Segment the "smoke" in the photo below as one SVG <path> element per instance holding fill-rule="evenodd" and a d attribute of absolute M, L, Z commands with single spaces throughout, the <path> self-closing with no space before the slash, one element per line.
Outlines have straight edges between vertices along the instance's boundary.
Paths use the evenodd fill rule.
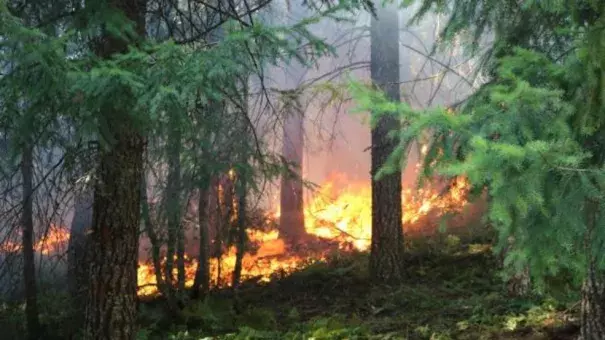
<path fill-rule="evenodd" d="M 311 27 L 311 31 L 336 48 L 336 56 L 321 57 L 312 67 L 305 67 L 297 63 L 271 68 L 264 78 L 265 87 L 286 90 L 303 87 L 303 93 L 300 97 L 304 112 L 304 123 L 305 145 L 303 161 L 303 177 L 308 181 L 319 184 L 323 183 L 336 173 L 345 173 L 349 181 L 357 183 L 370 181 L 370 130 L 367 114 L 353 114 L 349 111 L 356 105 L 343 89 L 350 76 L 362 81 L 369 80 L 370 50 L 370 14 L 360 13 L 347 21 L 341 22 L 325 19 Z M 467 59 L 461 46 L 455 42 L 447 51 L 434 48 L 446 17 L 433 15 L 414 25 L 407 25 L 416 8 L 399 9 L 400 31 L 400 74 L 402 99 L 414 108 L 425 108 L 456 103 L 469 95 L 481 83 L 473 74 L 477 59 Z M 417 163 L 421 160 L 420 143 L 412 143 L 402 178 L 404 187 L 410 188 L 416 185 L 418 174 Z M 291 24 L 310 14 L 301 4 L 292 3 L 288 9 L 277 1 L 271 10 L 274 17 L 281 18 L 281 23 Z M 280 135 L 281 128 L 263 126 L 259 131 L 278 153 L 284 141 Z M 279 185 L 275 182 L 268 195 L 268 205 L 274 209 Z M 307 189 L 305 197 L 307 201 L 314 194 Z M 276 115 L 275 111 L 270 110 L 263 115 Z"/>
<path fill-rule="evenodd" d="M 345 174 L 348 182 L 370 184 L 370 131 L 367 114 L 354 114 L 350 112 L 355 105 L 343 88 L 350 76 L 363 80 L 369 80 L 370 50 L 369 28 L 370 14 L 360 13 L 345 23 L 326 19 L 312 26 L 311 31 L 336 48 L 336 56 L 321 57 L 311 68 L 294 61 L 290 65 L 268 68 L 261 79 L 251 79 L 250 103 L 251 115 L 258 134 L 276 153 L 280 153 L 284 142 L 282 134 L 285 122 L 280 112 L 279 92 L 304 87 L 300 99 L 304 112 L 304 125 L 303 176 L 306 180 L 320 184 L 337 174 Z M 434 15 L 411 27 L 406 25 L 415 8 L 400 9 L 400 73 L 402 98 L 415 108 L 419 108 L 456 103 L 472 92 L 483 81 L 473 73 L 478 60 L 466 58 L 460 45 L 455 42 L 451 50 L 432 53 L 445 17 Z M 69 226 L 74 214 L 72 193 L 59 188 L 59 184 L 54 187 L 47 187 L 46 175 L 52 168 L 62 153 L 53 151 L 40 154 L 50 159 L 37 162 L 44 165 L 37 169 L 37 183 L 46 182 L 36 196 L 40 201 L 37 227 L 40 235 L 51 222 Z M 277 25 L 293 24 L 312 14 L 300 1 L 276 1 L 263 15 L 266 23 Z M 411 146 L 403 176 L 404 187 L 413 187 L 417 178 L 416 164 L 420 159 L 420 145 Z M 12 279 L 20 277 L 20 270 L 3 277 L 4 269 L 0 268 L 0 287 L 14 286 Z M 268 207 L 277 202 L 279 181 L 275 181 L 265 197 Z M 11 191 L 16 197 L 7 198 L 0 210 L 9 210 L 19 199 L 19 191 Z M 157 197 L 159 184 L 150 179 L 149 189 L 152 207 Z M 13 231 L 12 222 L 5 218 L 0 240 Z M 196 247 L 195 236 L 197 232 L 191 227 L 188 231 L 187 244 Z M 51 261 L 39 255 L 37 264 L 61 262 L 64 267 L 65 258 Z M 143 260 L 147 255 L 148 241 L 142 240 L 140 255 Z M 187 211 L 195 218 L 197 205 L 192 203 Z M 12 180 L 2 184 L 7 187 L 17 186 Z M 313 193 L 307 189 L 306 196 L 307 202 Z M 196 254 L 195 249 L 187 249 L 188 254 Z M 64 189 L 72 185 L 63 185 L 66 179 L 60 179 Z M 163 177 L 162 169 L 157 169 L 159 177 Z M 266 101 L 267 90 L 270 102 Z M 61 178 L 58 174 L 51 178 Z"/>

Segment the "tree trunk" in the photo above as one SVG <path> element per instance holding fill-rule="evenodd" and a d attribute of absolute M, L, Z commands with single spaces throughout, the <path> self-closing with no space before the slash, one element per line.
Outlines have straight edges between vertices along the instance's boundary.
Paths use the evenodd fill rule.
<path fill-rule="evenodd" d="M 592 255 L 591 243 L 593 236 L 592 234 L 601 227 L 597 225 L 599 219 L 598 202 L 587 200 L 586 204 L 587 222 L 587 234 L 586 241 L 588 267 L 587 270 L 587 276 L 582 288 L 581 319 L 581 340 L 600 340 L 605 339 L 605 275 L 601 269 L 597 267 L 596 260 L 596 255 Z"/>
<path fill-rule="evenodd" d="M 143 155 L 145 142 L 137 128 L 135 121 L 128 116 L 128 89 L 119 95 L 124 99 L 117 102 L 109 102 L 102 109 L 101 114 L 111 136 L 109 147 L 100 152 L 95 189 L 93 209 L 93 223 L 89 241 L 90 261 L 88 270 L 89 285 L 85 310 L 84 340 L 132 340 L 136 337 L 137 303 L 137 272 L 141 190 L 143 171 Z M 128 19 L 134 21 L 136 31 L 141 38 L 145 35 L 146 0 L 116 0 L 108 3 L 113 9 L 122 11 Z M 100 57 L 108 59 L 117 54 L 126 52 L 130 43 L 105 32 L 95 51 Z"/>
<path fill-rule="evenodd" d="M 211 257 L 217 260 L 216 286 L 221 286 L 222 266 L 223 244 L 224 237 L 223 232 L 224 228 L 223 223 L 224 222 L 223 215 L 224 208 L 223 207 L 223 197 L 221 189 L 221 185 L 220 176 L 213 181 L 212 192 L 214 193 L 212 207 L 215 208 L 211 212 L 213 216 L 214 236 L 212 252 Z"/>
<path fill-rule="evenodd" d="M 170 126 L 168 146 L 168 161 L 169 171 L 165 197 L 168 229 L 167 252 L 166 256 L 165 273 L 166 280 L 170 287 L 174 287 L 174 278 L 173 274 L 174 264 L 174 256 L 178 256 L 178 262 L 182 264 L 182 268 L 179 268 L 178 286 L 184 285 L 184 247 L 177 245 L 178 239 L 181 232 L 180 208 L 180 193 L 181 171 L 180 164 L 181 140 L 180 123 L 174 113 L 170 119 Z"/>
<path fill-rule="evenodd" d="M 384 177 L 379 181 L 374 178 L 396 146 L 396 141 L 387 137 L 389 131 L 398 129 L 400 125 L 396 118 L 384 115 L 377 123 L 371 134 L 372 147 L 371 152 L 372 198 L 372 235 L 370 265 L 370 272 L 372 279 L 378 283 L 395 283 L 403 278 L 403 254 L 402 207 L 401 195 L 402 191 L 400 171 Z M 388 5 L 393 8 L 384 8 L 379 6 L 377 10 L 378 20 L 373 18 L 371 24 L 371 76 L 374 83 L 385 92 L 390 100 L 400 101 L 399 84 L 399 30 L 398 11 L 396 5 Z"/>
<path fill-rule="evenodd" d="M 283 140 L 283 156 L 286 162 L 290 162 L 291 172 L 282 176 L 280 192 L 280 219 L 279 228 L 280 236 L 287 241 L 293 244 L 299 243 L 307 236 L 304 224 L 304 210 L 302 173 L 304 138 L 304 113 L 299 101 L 297 90 L 292 91 L 285 91 L 282 95 L 284 115 Z"/>
<path fill-rule="evenodd" d="M 581 340 L 600 340 L 605 339 L 605 289 L 603 283 L 605 280 L 605 276 L 598 273 L 595 267 L 594 261 L 592 261 L 584 283 L 582 289 L 581 318 Z"/>
<path fill-rule="evenodd" d="M 74 214 L 71 225 L 68 247 L 68 283 L 73 309 L 73 320 L 74 330 L 80 329 L 84 321 L 84 307 L 86 295 L 87 281 L 87 234 L 90 230 L 92 225 L 93 211 L 93 193 L 89 183 L 83 183 L 76 191 L 74 199 Z"/>
<path fill-rule="evenodd" d="M 147 188 L 145 175 L 142 176 L 141 195 L 141 199 L 142 215 L 145 231 L 151 243 L 151 252 L 154 270 L 158 291 L 163 295 L 166 300 L 166 306 L 167 314 L 173 317 L 174 321 L 181 319 L 180 311 L 173 295 L 173 291 L 167 286 L 162 273 L 160 250 L 160 242 L 152 224 L 147 194 Z"/>
<path fill-rule="evenodd" d="M 232 287 L 237 290 L 241 279 L 243 257 L 246 249 L 245 247 L 246 243 L 246 213 L 247 203 L 245 178 L 240 176 L 237 187 L 238 195 L 237 225 L 236 236 L 236 245 L 237 249 L 236 256 L 236 260 L 233 274 Z"/>
<path fill-rule="evenodd" d="M 209 191 L 207 187 L 203 187 L 199 189 L 198 213 L 199 233 L 199 244 L 198 267 L 197 266 L 192 293 L 192 298 L 196 299 L 205 294 L 209 291 L 210 278 L 209 263 L 209 232 L 208 209 Z"/>
<path fill-rule="evenodd" d="M 529 267 L 525 266 L 522 272 L 517 273 L 510 277 L 507 283 L 507 292 L 509 296 L 514 297 L 521 297 L 526 296 L 530 292 L 531 284 L 530 285 Z"/>
<path fill-rule="evenodd" d="M 162 270 L 160 252 L 160 243 L 151 220 L 151 213 L 150 213 L 145 175 L 142 176 L 141 195 L 141 205 L 142 215 L 145 231 L 151 243 L 151 253 L 155 276 L 158 289 L 162 294 L 166 295 L 166 290 L 164 278 L 162 274 Z"/>
<path fill-rule="evenodd" d="M 142 169 L 143 138 L 130 129 L 126 130 L 122 124 L 120 131 L 115 135 L 117 142 L 110 151 L 102 152 L 98 174 L 98 180 L 95 192 L 93 227 L 90 240 L 89 286 L 85 317 L 85 339 L 96 340 L 133 340 L 136 333 L 137 274 L 138 252 L 138 230 L 140 218 L 140 193 Z"/>
<path fill-rule="evenodd" d="M 29 340 L 39 339 L 41 335 L 41 328 L 38 315 L 37 296 L 37 291 L 35 269 L 34 236 L 33 207 L 33 150 L 30 146 L 26 146 L 22 155 L 21 170 L 23 182 L 22 203 L 22 241 L 24 261 L 23 270 L 24 286 L 26 301 L 26 305 L 25 309 L 28 337 Z"/>
<path fill-rule="evenodd" d="M 222 186 L 223 191 L 222 199 L 222 203 L 224 207 L 220 210 L 223 212 L 222 219 L 223 233 L 225 236 L 227 246 L 231 246 L 231 232 L 233 229 L 233 219 L 234 211 L 233 207 L 234 203 L 234 184 L 230 174 L 223 175 Z"/>
<path fill-rule="evenodd" d="M 176 250 L 177 260 L 177 278 L 179 291 L 184 291 L 186 283 L 185 260 L 185 235 L 184 230 L 182 224 L 178 231 L 177 238 L 177 246 Z"/>

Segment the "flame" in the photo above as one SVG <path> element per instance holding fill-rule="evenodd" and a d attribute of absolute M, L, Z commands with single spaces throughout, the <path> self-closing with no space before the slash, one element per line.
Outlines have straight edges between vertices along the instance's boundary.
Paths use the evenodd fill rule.
<path fill-rule="evenodd" d="M 353 248 L 362 251 L 369 250 L 371 239 L 371 200 L 371 187 L 358 185 L 348 186 L 341 190 L 336 190 L 336 181 L 332 181 L 321 187 L 318 193 L 305 210 L 305 224 L 307 232 L 321 238 L 336 239 L 341 243 L 341 249 L 348 249 Z M 468 181 L 464 178 L 457 178 L 451 188 L 443 195 L 432 187 L 416 190 L 408 189 L 402 190 L 402 221 L 405 231 L 413 231 L 418 221 L 435 211 L 434 217 L 439 217 L 446 213 L 459 212 L 465 206 L 469 185 Z"/>
<path fill-rule="evenodd" d="M 307 233 L 319 239 L 327 240 L 336 245 L 342 251 L 360 250 L 365 251 L 369 249 L 371 242 L 371 198 L 371 187 L 366 183 L 351 183 L 344 175 L 335 174 L 322 185 L 305 206 L 305 226 Z M 316 261 L 324 261 L 327 256 L 328 249 L 302 252 L 290 252 L 276 230 L 266 230 L 248 229 L 247 234 L 249 241 L 249 251 L 243 256 L 241 280 L 252 279 L 262 282 L 267 282 L 277 275 L 286 275 L 303 268 Z M 427 186 L 416 190 L 406 189 L 402 191 L 403 226 L 406 233 L 417 231 L 434 224 L 434 219 L 449 213 L 461 211 L 467 203 L 466 198 L 470 186 L 465 178 L 459 176 L 447 190 L 441 190 L 436 186 Z M 236 247 L 231 247 L 219 258 L 211 258 L 209 265 L 211 284 L 216 287 L 226 287 L 231 285 L 236 261 Z M 65 250 L 69 237 L 69 232 L 66 228 L 51 225 L 47 233 L 34 246 L 35 250 L 43 255 Z M 138 268 L 138 296 L 153 296 L 159 294 L 153 264 L 148 261 L 140 261 Z M 198 260 L 185 255 L 185 287 L 193 286 Z M 9 252 L 17 252 L 22 249 L 20 242 L 0 241 L 0 251 Z M 266 216 L 276 222 L 279 218 L 280 212 L 278 208 Z M 237 204 L 232 209 L 237 212 Z M 422 152 L 427 153 L 424 146 Z"/>
<path fill-rule="evenodd" d="M 343 174 L 334 174 L 315 194 L 305 208 L 305 227 L 308 234 L 324 239 L 337 242 L 341 250 L 355 250 L 364 251 L 369 249 L 371 241 L 371 187 L 364 183 L 350 183 Z M 250 243 L 258 249 L 254 252 L 246 253 L 243 258 L 242 279 L 256 278 L 261 282 L 268 282 L 277 273 L 287 274 L 303 268 L 312 262 L 325 260 L 327 254 L 321 251 L 305 255 L 289 253 L 277 230 L 264 231 L 256 230 L 247 230 Z M 464 208 L 469 187 L 468 181 L 461 176 L 455 180 L 448 190 L 438 190 L 434 187 L 428 187 L 416 190 L 407 189 L 402 192 L 403 225 L 406 232 L 411 232 L 423 226 L 427 218 L 437 218 L 447 213 L 459 212 Z M 210 273 L 213 286 L 230 287 L 236 258 L 236 249 L 232 247 L 219 259 L 214 258 L 210 260 Z M 154 295 L 158 293 L 153 266 L 149 264 L 140 264 L 139 269 L 139 296 Z M 197 260 L 186 258 L 186 286 L 192 286 L 198 263 Z M 278 207 L 274 212 L 269 213 L 269 217 L 275 220 L 279 220 L 280 212 Z"/>
<path fill-rule="evenodd" d="M 259 282 L 269 282 L 276 273 L 288 274 L 303 267 L 309 263 L 324 260 L 325 256 L 310 256 L 286 255 L 286 247 L 284 241 L 278 238 L 279 234 L 276 230 L 265 232 L 257 230 L 248 230 L 248 236 L 251 243 L 260 246 L 255 253 L 247 253 L 243 255 L 241 279 L 257 278 Z M 226 287 L 231 286 L 236 262 L 236 247 L 231 247 L 220 259 L 214 258 L 210 259 L 210 277 L 212 286 Z M 138 268 L 139 296 L 152 296 L 158 294 L 157 282 L 153 265 L 149 263 L 141 263 Z M 185 256 L 186 279 L 185 287 L 193 287 L 195 275 L 198 265 L 198 261 Z M 176 277 L 177 268 L 173 272 Z"/>
<path fill-rule="evenodd" d="M 47 230 L 38 241 L 34 245 L 34 251 L 44 255 L 56 254 L 64 251 L 69 238 L 69 230 L 64 227 L 51 224 Z M 0 252 L 9 253 L 18 252 L 22 250 L 22 246 L 20 242 L 15 242 L 7 240 L 0 244 Z"/>

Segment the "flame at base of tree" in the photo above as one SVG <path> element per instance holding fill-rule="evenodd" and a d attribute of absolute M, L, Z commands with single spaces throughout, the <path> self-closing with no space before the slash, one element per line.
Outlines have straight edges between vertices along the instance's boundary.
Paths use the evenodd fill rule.
<path fill-rule="evenodd" d="M 342 181 L 342 178 L 329 182 L 320 188 L 318 193 L 305 210 L 305 225 L 308 233 L 322 238 L 339 240 L 342 249 L 353 249 L 364 251 L 369 249 L 371 242 L 371 210 L 371 188 L 367 185 L 347 185 L 344 190 L 337 190 L 337 181 Z M 404 189 L 402 193 L 402 223 L 404 227 L 404 232 L 412 232 L 425 224 L 430 226 L 434 222 L 426 219 L 441 217 L 444 213 L 453 213 L 462 211 L 467 202 L 466 200 L 469 187 L 468 181 L 464 178 L 457 178 L 449 189 L 440 191 L 435 188 L 423 188 L 416 190 Z"/>
<path fill-rule="evenodd" d="M 286 248 L 284 241 L 278 238 L 278 232 L 274 230 L 265 233 L 258 231 L 248 231 L 250 242 L 261 246 L 254 254 L 246 253 L 242 260 L 242 269 L 241 278 L 245 280 L 254 278 L 259 282 L 269 282 L 274 275 L 287 275 L 312 263 L 325 259 L 321 254 L 313 256 L 293 255 L 287 255 Z M 232 283 L 236 260 L 236 247 L 231 247 L 220 259 L 210 258 L 210 271 L 211 285 L 215 287 L 230 287 Z M 140 263 L 138 269 L 139 296 L 153 296 L 158 294 L 158 289 L 153 263 Z M 198 263 L 197 259 L 192 259 L 185 256 L 186 288 L 193 285 Z M 176 268 L 173 274 L 176 278 Z"/>
<path fill-rule="evenodd" d="M 334 177 L 319 188 L 305 208 L 305 227 L 308 234 L 321 242 L 309 241 L 315 244 L 304 249 L 290 250 L 280 237 L 277 230 L 266 231 L 251 229 L 247 231 L 250 245 L 247 249 L 254 249 L 244 254 L 241 277 L 242 281 L 253 279 L 258 282 L 267 282 L 277 276 L 282 276 L 304 268 L 312 263 L 325 260 L 329 252 L 336 248 L 342 251 L 365 251 L 369 249 L 371 241 L 371 187 L 365 183 L 350 183 L 342 174 Z M 457 178 L 447 190 L 440 190 L 436 186 L 415 190 L 407 189 L 402 192 L 403 224 L 405 233 L 414 233 L 425 228 L 434 229 L 444 214 L 460 212 L 467 204 L 467 196 L 469 185 L 465 178 Z M 211 285 L 215 287 L 227 287 L 231 285 L 236 258 L 236 248 L 231 246 L 220 258 L 210 258 L 210 269 Z M 35 244 L 35 251 L 46 256 L 65 252 L 69 238 L 69 232 L 67 228 L 52 225 Z M 138 296 L 153 296 L 159 294 L 152 261 L 141 260 L 138 267 Z M 186 288 L 192 286 L 198 264 L 197 260 L 188 255 L 185 259 Z M 0 242 L 0 253 L 15 253 L 22 249 L 17 237 L 19 233 L 14 233 L 14 237 Z M 279 210 L 270 214 L 270 218 L 279 221 Z"/>
<path fill-rule="evenodd" d="M 337 245 L 341 251 L 367 251 L 371 243 L 371 188 L 363 184 L 341 184 L 347 180 L 341 176 L 336 176 L 324 184 L 305 207 L 305 227 L 308 234 Z M 248 230 L 248 236 L 251 244 L 258 248 L 256 252 L 244 254 L 241 279 L 255 279 L 260 282 L 267 282 L 277 275 L 285 275 L 304 268 L 313 262 L 324 261 L 332 247 L 319 248 L 315 247 L 294 252 L 288 249 L 276 229 L 266 232 L 258 230 Z M 426 227 L 434 228 L 444 214 L 461 212 L 467 203 L 469 184 L 465 178 L 457 178 L 447 190 L 440 190 L 431 187 L 417 190 L 407 189 L 402 192 L 403 224 L 405 233 L 412 233 Z M 219 259 L 213 257 L 210 261 L 210 270 L 211 284 L 215 287 L 227 287 L 231 285 L 236 258 L 236 250 L 233 246 Z M 158 293 L 153 265 L 149 263 L 142 263 L 139 267 L 139 296 L 154 295 Z M 187 258 L 186 263 L 186 287 L 192 287 L 198 260 Z M 279 210 L 270 216 L 275 220 L 279 220 Z"/>

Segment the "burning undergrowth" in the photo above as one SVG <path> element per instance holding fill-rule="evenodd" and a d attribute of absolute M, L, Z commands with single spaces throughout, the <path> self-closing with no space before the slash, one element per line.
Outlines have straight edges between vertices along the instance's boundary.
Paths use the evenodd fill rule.
<path fill-rule="evenodd" d="M 459 229 L 447 235 L 439 234 L 428 237 L 409 237 L 406 246 L 405 280 L 396 286 L 371 285 L 369 280 L 367 253 L 361 252 L 331 254 L 325 262 L 316 263 L 279 280 L 274 280 L 263 285 L 253 284 L 242 285 L 235 296 L 233 290 L 219 290 L 208 295 L 205 300 L 191 301 L 185 309 L 186 322 L 177 329 L 187 329 L 188 336 L 173 329 L 170 334 L 180 334 L 185 340 L 211 337 L 215 339 L 301 339 L 306 338 L 335 339 L 573 339 L 577 334 L 577 327 L 571 319 L 577 311 L 568 309 L 570 304 L 533 295 L 525 298 L 510 298 L 503 287 L 498 271 L 498 260 L 491 252 L 490 240 L 493 236 L 483 225 L 468 231 Z M 157 305 L 145 303 L 141 315 L 141 324 L 148 325 L 149 339 L 165 339 L 169 326 L 161 324 L 152 312 Z"/>
<path fill-rule="evenodd" d="M 371 235 L 371 189 L 367 183 L 352 183 L 341 175 L 334 175 L 319 188 L 304 206 L 306 237 L 293 248 L 281 238 L 277 229 L 280 211 L 263 212 L 247 230 L 248 240 L 242 262 L 241 281 L 263 283 L 287 276 L 312 264 L 324 261 L 335 252 L 343 253 L 365 251 L 369 250 Z M 405 189 L 402 193 L 402 199 L 404 234 L 425 234 L 435 232 L 443 216 L 451 214 L 462 215 L 462 221 L 468 220 L 468 216 L 474 217 L 476 211 L 465 211 L 469 206 L 467 201 L 468 183 L 464 178 L 457 178 L 446 187 L 440 186 L 428 186 L 417 190 Z M 237 247 L 226 242 L 210 255 L 210 285 L 215 288 L 231 286 L 236 262 Z M 138 273 L 139 297 L 152 297 L 158 294 L 154 264 L 147 255 L 149 241 L 143 239 Z M 39 254 L 47 256 L 66 252 L 70 232 L 65 228 L 52 226 L 36 244 L 35 249 Z M 185 287 L 192 287 L 198 265 L 196 247 L 189 247 L 185 259 Z M 2 242 L 0 251 L 6 254 L 16 254 L 20 249 L 19 243 L 15 240 Z M 200 241 L 188 235 L 186 241 L 194 245 Z M 453 220 L 449 225 L 462 224 Z M 160 264 L 165 265 L 165 257 Z"/>
<path fill-rule="evenodd" d="M 307 237 L 293 247 L 283 241 L 276 228 L 280 212 L 276 211 L 265 214 L 263 223 L 247 230 L 248 242 L 247 251 L 243 258 L 241 277 L 242 281 L 261 283 L 266 283 L 278 277 L 284 277 L 317 262 L 322 262 L 332 253 L 337 252 L 368 251 L 371 239 L 371 188 L 363 183 L 350 183 L 342 174 L 333 177 L 321 186 L 304 208 Z M 407 189 L 402 192 L 403 224 L 405 234 L 424 234 L 434 232 L 442 217 L 448 214 L 463 213 L 468 206 L 467 197 L 469 185 L 465 178 L 457 178 L 446 187 L 427 187 L 416 190 Z M 210 271 L 211 285 L 216 288 L 231 286 L 235 266 L 237 249 L 234 245 L 225 248 L 210 259 Z M 140 263 L 138 275 L 140 296 L 155 296 L 158 292 L 153 264 L 149 261 Z M 194 257 L 185 257 L 186 288 L 193 285 L 198 262 Z"/>

